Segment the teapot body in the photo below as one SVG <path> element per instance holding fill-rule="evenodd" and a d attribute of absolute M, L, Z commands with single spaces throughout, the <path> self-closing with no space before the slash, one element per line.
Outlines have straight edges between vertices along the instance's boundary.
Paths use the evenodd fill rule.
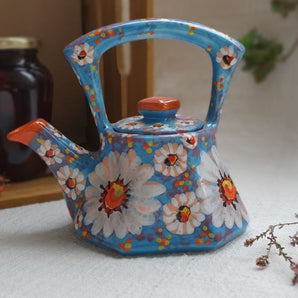
<path fill-rule="evenodd" d="M 124 254 L 137 254 L 161 252 L 201 250 L 210 250 L 221 246 L 246 230 L 248 219 L 247 213 L 227 168 L 218 157 L 216 146 L 216 131 L 211 127 L 192 132 L 168 135 L 144 135 L 113 132 L 100 134 L 100 151 L 91 153 L 69 141 L 49 125 L 30 145 L 46 162 L 50 160 L 44 152 L 52 150 L 57 158 L 48 165 L 62 188 L 77 234 L 84 239 L 99 246 L 112 249 Z M 57 136 L 49 141 L 49 130 Z M 65 143 L 61 150 L 61 142 Z"/>

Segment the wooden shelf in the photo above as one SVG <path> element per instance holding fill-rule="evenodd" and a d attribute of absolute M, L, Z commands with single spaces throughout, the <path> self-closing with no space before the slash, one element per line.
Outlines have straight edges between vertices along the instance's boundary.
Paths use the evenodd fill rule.
<path fill-rule="evenodd" d="M 64 197 L 58 183 L 53 176 L 48 176 L 24 182 L 10 183 L 6 185 L 4 190 L 2 194 L 0 194 L 0 209 L 14 207 L 18 206 L 44 202 L 58 200 Z"/>

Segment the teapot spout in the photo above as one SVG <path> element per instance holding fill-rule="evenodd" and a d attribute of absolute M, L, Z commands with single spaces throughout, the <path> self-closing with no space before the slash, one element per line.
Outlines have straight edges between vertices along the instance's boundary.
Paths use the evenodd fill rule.
<path fill-rule="evenodd" d="M 48 122 L 43 119 L 37 119 L 27 123 L 20 127 L 12 131 L 7 135 L 7 139 L 11 141 L 18 142 L 30 147 L 30 143 L 38 137 L 41 133 L 49 124 Z"/>
<path fill-rule="evenodd" d="M 56 129 L 44 119 L 40 118 L 29 122 L 10 132 L 7 136 L 8 140 L 21 143 L 29 147 L 39 155 L 46 163 L 49 166 L 53 164 L 53 161 L 56 161 L 55 156 L 56 152 L 64 152 L 66 148 L 71 147 L 71 146 L 75 147 L 76 145 L 64 136 L 61 132 Z M 55 159 L 49 162 L 51 157 Z"/>
<path fill-rule="evenodd" d="M 14 130 L 7 135 L 8 140 L 21 143 L 29 147 L 39 155 L 43 159 L 55 176 L 58 169 L 65 164 L 71 163 L 74 167 L 81 167 L 81 160 L 88 161 L 92 153 L 77 145 L 66 137 L 45 120 L 43 119 L 36 119 Z"/>
<path fill-rule="evenodd" d="M 78 210 L 76 203 L 77 199 L 83 194 L 83 190 L 85 186 L 85 181 L 83 171 L 92 161 L 92 153 L 88 151 L 71 141 L 63 135 L 56 129 L 46 121 L 42 119 L 36 119 L 14 130 L 7 135 L 8 140 L 18 142 L 28 146 L 40 156 L 48 166 L 56 178 L 63 191 L 71 216 L 74 217 Z"/>

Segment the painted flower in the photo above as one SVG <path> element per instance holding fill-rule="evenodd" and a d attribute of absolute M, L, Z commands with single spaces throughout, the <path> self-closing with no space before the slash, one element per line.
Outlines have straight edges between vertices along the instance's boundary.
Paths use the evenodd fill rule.
<path fill-rule="evenodd" d="M 161 172 L 163 175 L 175 177 L 178 176 L 186 170 L 187 164 L 187 153 L 182 144 L 178 145 L 177 143 L 169 143 L 164 145 L 158 150 L 156 150 L 154 158 L 155 167 L 156 171 Z"/>
<path fill-rule="evenodd" d="M 73 53 L 72 57 L 74 62 L 78 63 L 81 66 L 88 64 L 91 64 L 93 61 L 93 56 L 94 48 L 88 44 L 86 43 L 78 45 L 76 45 L 74 46 Z"/>
<path fill-rule="evenodd" d="M 219 52 L 217 52 L 217 54 L 216 61 L 221 64 L 219 65 L 224 69 L 228 69 L 232 66 L 237 62 L 237 55 L 235 51 L 234 53 L 234 48 L 231 44 L 231 46 L 225 46 L 221 48 Z"/>
<path fill-rule="evenodd" d="M 89 152 L 85 149 L 79 145 L 76 144 L 72 142 L 69 145 L 69 147 L 77 153 L 80 154 L 88 154 Z"/>
<path fill-rule="evenodd" d="M 186 133 L 188 134 L 184 134 L 182 138 L 183 140 L 183 145 L 188 148 L 191 149 L 192 149 L 196 148 L 198 141 L 198 137 L 197 139 L 196 134 L 192 133 Z"/>
<path fill-rule="evenodd" d="M 65 140 L 65 136 L 58 130 L 51 125 L 49 125 L 49 128 L 51 132 L 52 132 L 55 137 L 60 138 L 64 138 Z"/>
<path fill-rule="evenodd" d="M 174 128 L 170 126 L 170 125 L 162 123 L 155 123 L 151 125 L 150 124 L 149 128 L 155 130 L 169 129 L 173 129 Z"/>
<path fill-rule="evenodd" d="M 85 182 L 84 175 L 78 170 L 80 169 L 72 169 L 74 168 L 67 166 L 65 166 L 61 168 L 57 172 L 58 181 L 67 197 L 73 200 L 75 200 L 77 197 L 85 188 L 86 180 Z"/>
<path fill-rule="evenodd" d="M 86 215 L 84 221 L 87 225 L 92 224 L 91 232 L 94 236 L 103 230 L 104 237 L 108 237 L 115 233 L 118 238 L 124 238 L 128 233 L 135 234 L 140 234 L 143 226 L 152 225 L 155 221 L 154 212 L 160 208 L 161 204 L 155 197 L 165 192 L 165 187 L 159 183 L 149 180 L 154 173 L 153 167 L 149 164 L 142 164 L 141 160 L 132 148 L 126 153 L 111 152 L 108 156 L 104 157 L 103 161 L 96 166 L 95 171 L 89 175 L 89 180 L 91 184 L 86 190 L 86 198 L 87 202 L 85 206 Z"/>
<path fill-rule="evenodd" d="M 128 122 L 123 123 L 117 126 L 120 128 L 123 129 L 131 130 L 143 128 L 143 123 L 141 122 L 134 121 L 130 121 Z"/>
<path fill-rule="evenodd" d="M 200 204 L 197 199 L 194 192 L 185 192 L 187 193 L 177 194 L 172 199 L 170 203 L 166 204 L 163 208 L 163 220 L 165 224 L 167 229 L 172 233 L 181 235 L 184 234 L 193 234 L 195 227 L 198 227 L 205 218 L 202 212 Z"/>
<path fill-rule="evenodd" d="M 48 165 L 52 165 L 56 163 L 60 164 L 61 162 L 62 164 L 62 159 L 64 156 L 65 155 L 61 153 L 60 150 L 57 145 L 51 144 L 51 141 L 49 140 L 43 140 L 40 147 L 37 150 L 38 153 L 46 163 Z"/>
<path fill-rule="evenodd" d="M 197 195 L 200 200 L 202 211 L 206 214 L 212 214 L 212 224 L 216 227 L 220 227 L 224 224 L 227 228 L 231 229 L 235 224 L 240 228 L 242 227 L 243 219 L 248 220 L 247 212 L 241 200 L 237 190 L 224 164 L 219 160 L 217 150 L 214 145 L 209 153 L 203 152 L 201 154 L 201 162 L 197 169 L 198 173 L 201 177 L 198 182 Z"/>
<path fill-rule="evenodd" d="M 81 228 L 82 227 L 83 215 L 81 210 L 79 210 L 75 218 L 74 225 L 75 223 L 75 229 L 77 230 Z"/>
<path fill-rule="evenodd" d="M 104 133 L 100 133 L 99 135 L 100 143 L 100 150 L 103 151 L 105 146 L 105 138 L 103 134 Z"/>
<path fill-rule="evenodd" d="M 189 119 L 177 119 L 175 123 L 177 129 L 178 128 L 182 128 L 180 127 L 195 125 L 196 123 L 196 121 Z"/>

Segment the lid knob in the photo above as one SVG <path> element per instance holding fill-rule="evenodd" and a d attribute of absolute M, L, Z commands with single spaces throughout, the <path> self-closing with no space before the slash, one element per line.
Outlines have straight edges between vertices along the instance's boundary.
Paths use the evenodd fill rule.
<path fill-rule="evenodd" d="M 175 118 L 178 110 L 180 106 L 180 102 L 179 99 L 168 97 L 149 97 L 151 98 L 146 98 L 139 101 L 137 107 L 139 112 L 144 118 L 144 122 L 148 123 L 153 122 L 166 122 L 171 120 Z"/>

